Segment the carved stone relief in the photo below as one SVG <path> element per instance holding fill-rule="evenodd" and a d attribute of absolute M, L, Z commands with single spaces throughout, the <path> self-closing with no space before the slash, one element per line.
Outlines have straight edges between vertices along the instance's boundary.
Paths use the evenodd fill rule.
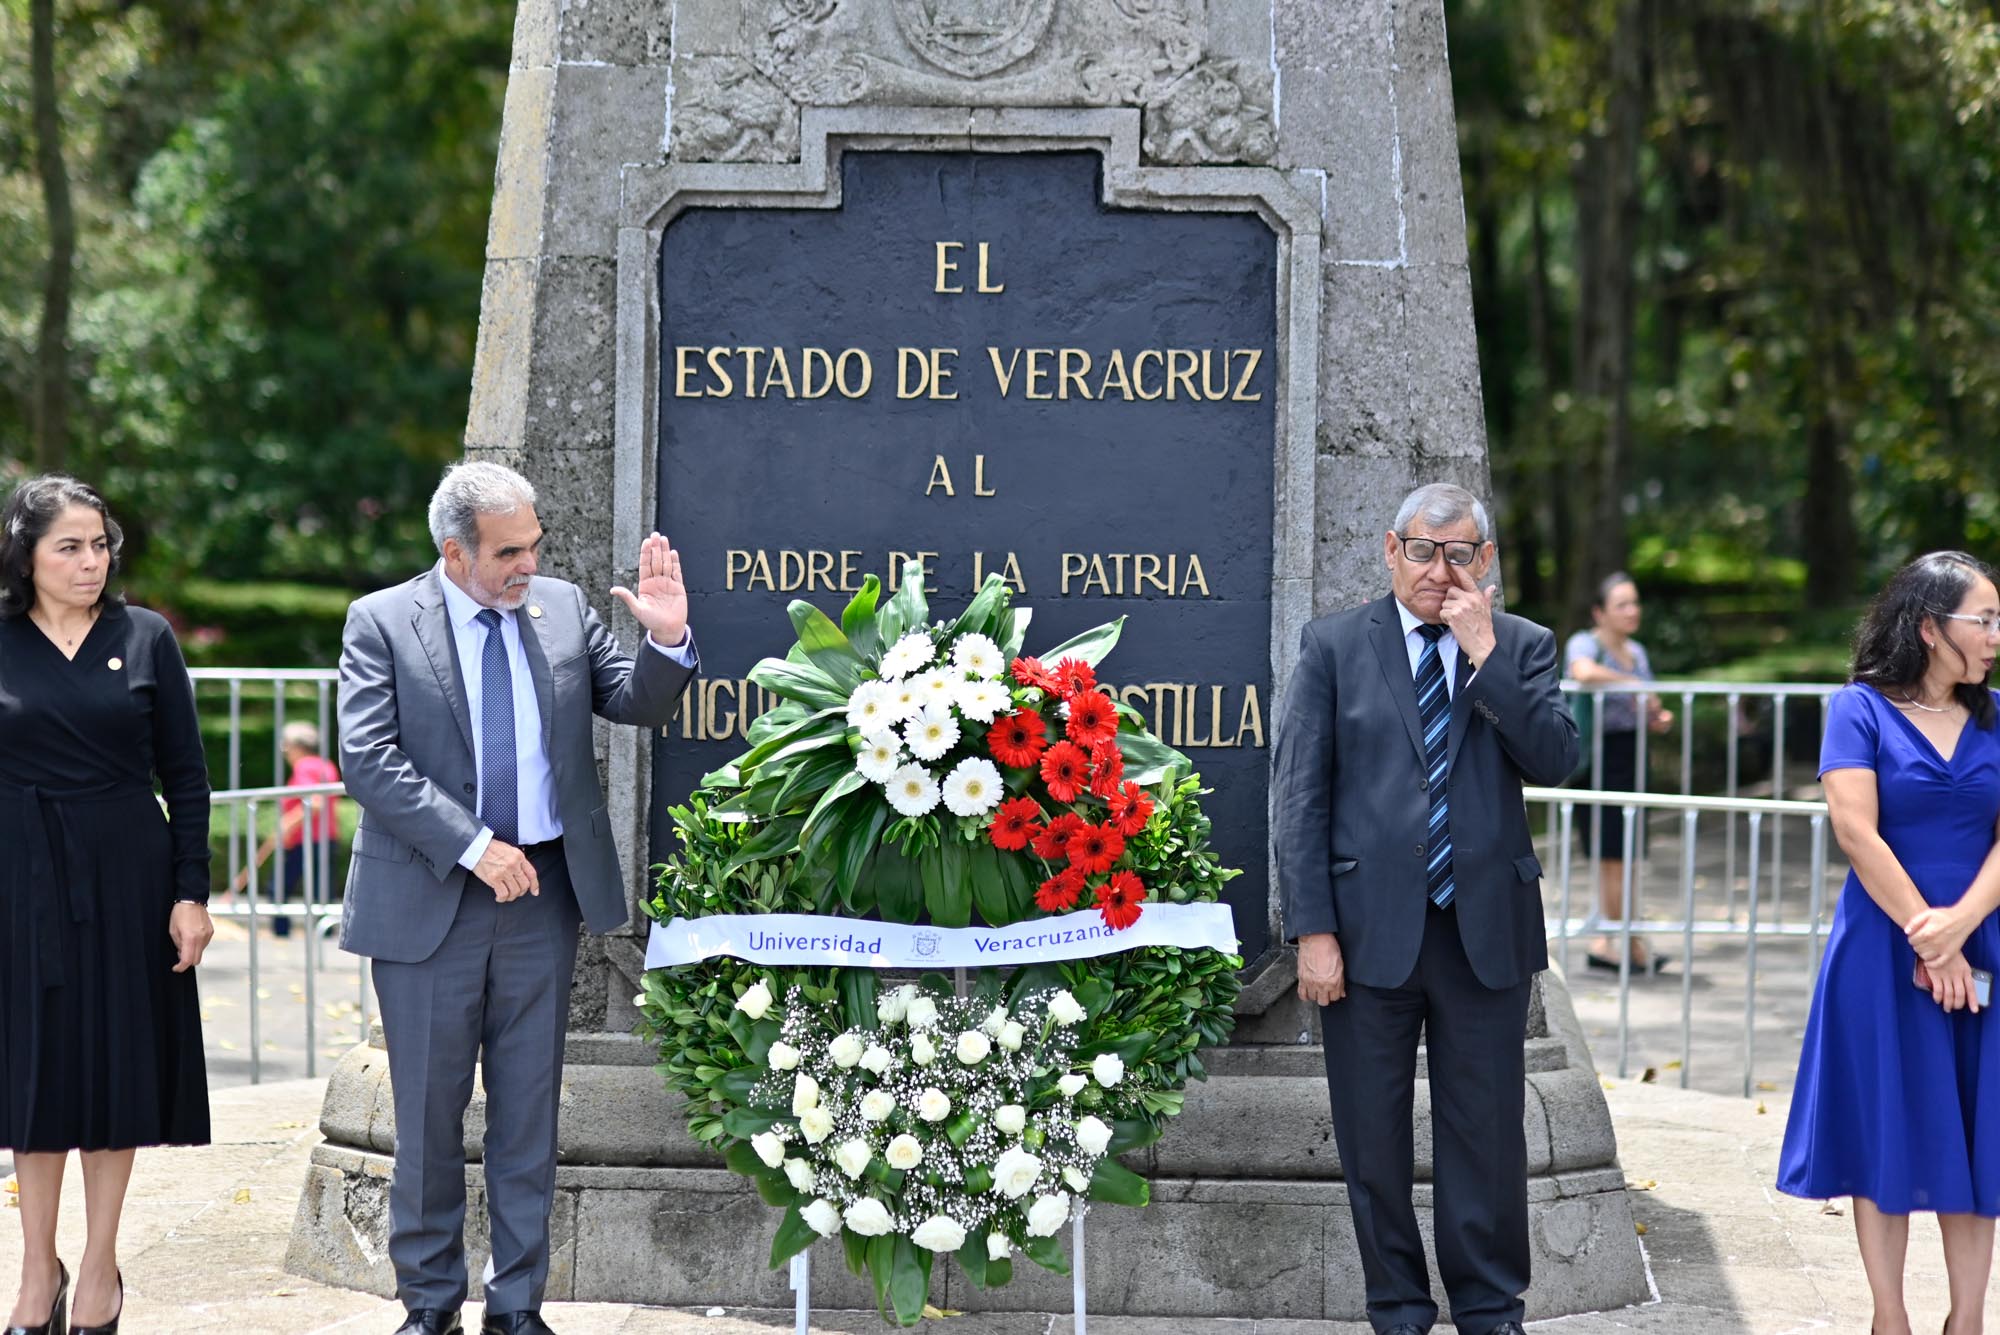
<path fill-rule="evenodd" d="M 671 156 L 680 161 L 748 162 L 789 162 L 799 155 L 799 108 L 773 81 L 742 57 L 696 56 L 675 62 Z"/>

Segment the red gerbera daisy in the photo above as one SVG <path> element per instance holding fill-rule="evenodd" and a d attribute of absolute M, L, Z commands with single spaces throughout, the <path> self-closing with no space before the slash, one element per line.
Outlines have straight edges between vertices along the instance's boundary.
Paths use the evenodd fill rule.
<path fill-rule="evenodd" d="M 1027 847 L 1030 841 L 1042 832 L 1043 828 L 1037 819 L 1041 813 L 1038 805 L 1033 799 L 1022 797 L 1009 800 L 1001 805 L 989 824 L 990 837 L 994 846 L 1004 851 L 1018 851 Z"/>
<path fill-rule="evenodd" d="M 1010 671 L 1017 683 L 1024 687 L 1041 689 L 1052 693 L 1059 690 L 1059 681 L 1037 658 L 1030 656 L 1020 656 L 1013 660 Z"/>
<path fill-rule="evenodd" d="M 1048 826 L 1033 838 L 1033 848 L 1036 855 L 1047 861 L 1054 861 L 1066 856 L 1068 841 L 1074 833 L 1084 827 L 1085 823 L 1075 812 L 1064 812 L 1051 820 Z"/>
<path fill-rule="evenodd" d="M 1085 825 L 1070 836 L 1066 850 L 1072 865 L 1087 875 L 1094 875 L 1109 871 L 1124 849 L 1124 836 L 1108 825 Z"/>
<path fill-rule="evenodd" d="M 1084 874 L 1072 867 L 1041 883 L 1035 894 L 1035 900 L 1038 907 L 1050 912 L 1065 911 L 1075 907 L 1086 885 Z"/>
<path fill-rule="evenodd" d="M 1053 671 L 1058 688 L 1065 699 L 1071 699 L 1084 692 L 1096 690 L 1097 682 L 1093 670 L 1087 662 L 1074 658 L 1064 658 L 1057 663 Z"/>
<path fill-rule="evenodd" d="M 1116 793 L 1123 778 L 1124 763 L 1119 749 L 1114 741 L 1094 747 L 1091 754 L 1093 771 L 1090 789 L 1093 794 L 1107 799 Z"/>
<path fill-rule="evenodd" d="M 1095 889 L 1095 896 L 1104 922 L 1111 930 L 1122 930 L 1134 924 L 1142 914 L 1146 888 L 1136 875 L 1128 870 L 1115 873 Z"/>
<path fill-rule="evenodd" d="M 1134 782 L 1126 782 L 1119 791 L 1109 797 L 1110 818 L 1107 822 L 1128 838 L 1136 836 L 1143 830 L 1153 811 L 1153 800 Z"/>
<path fill-rule="evenodd" d="M 1040 714 L 1033 710 L 1020 710 L 997 721 L 987 733 L 988 748 L 1000 763 L 1011 768 L 1030 768 L 1038 763 L 1046 746 L 1045 724 Z"/>
<path fill-rule="evenodd" d="M 1060 741 L 1048 750 L 1041 759 L 1040 773 L 1052 797 L 1061 803 L 1073 802 L 1088 784 L 1089 753 L 1069 741 Z"/>
<path fill-rule="evenodd" d="M 1093 689 L 1074 695 L 1069 702 L 1069 715 L 1065 727 L 1066 736 L 1080 745 L 1093 748 L 1113 740 L 1118 730 L 1118 716 L 1115 706 L 1107 695 Z"/>

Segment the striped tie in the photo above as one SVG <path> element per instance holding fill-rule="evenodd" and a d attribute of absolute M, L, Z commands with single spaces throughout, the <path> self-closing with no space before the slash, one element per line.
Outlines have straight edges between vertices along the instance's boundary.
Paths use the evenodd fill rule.
<path fill-rule="evenodd" d="M 476 615 L 486 630 L 481 663 L 481 745 L 482 759 L 480 816 L 498 839 L 509 844 L 518 844 L 519 784 L 514 702 L 511 666 L 503 637 L 501 613 L 485 608 Z"/>
<path fill-rule="evenodd" d="M 1451 704 L 1438 642 L 1447 630 L 1441 625 L 1423 624 L 1416 628 L 1425 641 L 1417 667 L 1415 680 L 1428 774 L 1429 812 L 1427 895 L 1440 909 L 1450 904 L 1455 892 L 1453 877 L 1446 779 Z"/>

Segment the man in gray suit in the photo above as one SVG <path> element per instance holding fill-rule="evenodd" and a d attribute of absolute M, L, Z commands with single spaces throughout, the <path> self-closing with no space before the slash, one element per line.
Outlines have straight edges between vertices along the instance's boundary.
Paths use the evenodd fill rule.
<path fill-rule="evenodd" d="M 679 557 L 658 533 L 642 542 L 635 589 L 613 588 L 648 635 L 636 658 L 624 654 L 576 585 L 535 576 L 542 536 L 532 487 L 514 471 L 484 462 L 450 468 L 431 499 L 429 523 L 442 560 L 427 573 L 354 602 L 344 632 L 339 694 L 341 759 L 349 792 L 364 810 L 354 841 L 342 928 L 343 948 L 371 958 L 388 1049 L 397 1128 L 389 1249 L 412 1335 L 450 1335 L 468 1290 L 462 1233 L 466 1205 L 463 1121 L 478 1060 L 486 1097 L 484 1164 L 491 1242 L 483 1331 L 516 1335 L 546 1333 L 539 1311 L 548 1271 L 562 1055 L 579 923 L 607 933 L 627 921 L 627 896 L 593 755 L 591 715 L 634 726 L 664 726 L 696 668 Z"/>
<path fill-rule="evenodd" d="M 1575 766 L 1578 730 L 1559 693 L 1555 638 L 1545 627 L 1492 610 L 1492 594 L 1478 585 L 1494 559 L 1485 507 L 1461 487 L 1432 483 L 1406 498 L 1383 544 L 1392 594 L 1307 625 L 1276 741 L 1273 781 L 1276 859 L 1288 937 L 1299 943 L 1300 996 L 1320 1007 L 1335 1133 L 1362 1260 L 1370 1322 L 1385 1335 L 1421 1335 L 1438 1318 L 1412 1199 L 1414 1075 L 1420 1032 L 1427 1051 L 1433 1115 L 1437 1255 L 1456 1327 L 1464 1335 L 1519 1335 L 1529 1277 L 1523 1046 L 1531 976 L 1547 966 L 1539 882 L 1521 785 L 1559 783 Z"/>

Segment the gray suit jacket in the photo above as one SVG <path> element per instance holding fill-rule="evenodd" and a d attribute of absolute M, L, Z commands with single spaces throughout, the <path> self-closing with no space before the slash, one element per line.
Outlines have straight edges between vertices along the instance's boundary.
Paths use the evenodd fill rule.
<path fill-rule="evenodd" d="M 1429 794 L 1419 715 L 1403 630 L 1392 596 L 1308 623 L 1276 742 L 1274 760 L 1274 841 L 1287 939 L 1328 931 L 1339 939 L 1348 979 L 1376 988 L 1400 986 L 1415 967 L 1424 932 Z M 1549 630 L 1518 616 L 1495 613 L 1496 648 L 1475 676 L 1462 652 L 1452 704 L 1446 779 L 1459 930 L 1473 971 L 1487 988 L 1507 988 L 1548 966 L 1536 860 L 1521 785 L 1555 785 L 1573 770 L 1578 752 L 1577 727 L 1560 694 L 1555 639 Z"/>
<path fill-rule="evenodd" d="M 339 686 L 340 759 L 347 790 L 363 808 L 348 877 L 340 944 L 352 953 L 399 962 L 422 962 L 438 948 L 453 920 L 468 873 L 457 861 L 483 827 L 478 815 L 473 723 L 437 570 L 353 602 L 344 633 Z M 575 585 L 537 576 L 526 601 L 543 615 L 517 618 L 540 709 L 543 743 L 553 771 L 566 862 L 583 918 L 592 932 L 613 932 L 628 919 L 627 896 L 594 758 L 592 713 L 615 723 L 654 727 L 666 725 L 693 672 L 644 645 L 636 661 L 624 653 Z"/>

